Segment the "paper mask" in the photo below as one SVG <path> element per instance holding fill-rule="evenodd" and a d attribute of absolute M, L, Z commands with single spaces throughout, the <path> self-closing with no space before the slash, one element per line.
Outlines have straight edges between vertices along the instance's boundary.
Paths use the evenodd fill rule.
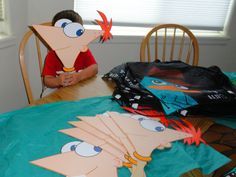
<path fill-rule="evenodd" d="M 102 12 L 98 11 L 104 21 L 103 23 L 98 20 L 94 20 L 101 26 L 102 30 L 95 30 L 85 29 L 80 23 L 74 22 L 68 19 L 61 19 L 56 22 L 54 26 L 34 25 L 31 26 L 31 29 L 39 35 L 41 39 L 45 41 L 52 50 L 54 50 L 64 66 L 63 70 L 69 72 L 74 71 L 74 63 L 76 59 L 80 52 L 85 52 L 88 48 L 88 44 L 102 35 L 102 42 L 103 42 L 111 38 L 112 36 L 110 32 L 112 25 L 112 19 L 109 24 L 106 17 Z"/>
<path fill-rule="evenodd" d="M 63 149 L 67 149 L 63 153 L 37 160 L 30 162 L 39 166 L 66 176 L 69 177 L 96 177 L 101 176 L 117 177 L 117 168 L 123 166 L 120 160 L 98 147 L 92 145 L 87 143 L 77 141 L 79 142 L 72 142 L 65 145 Z"/>

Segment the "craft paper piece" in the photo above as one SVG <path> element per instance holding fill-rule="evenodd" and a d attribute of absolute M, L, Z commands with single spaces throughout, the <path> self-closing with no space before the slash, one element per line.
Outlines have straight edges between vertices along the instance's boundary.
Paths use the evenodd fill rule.
<path fill-rule="evenodd" d="M 87 117 L 79 116 L 78 118 L 94 127 L 99 130 L 104 132 L 105 134 L 109 135 L 115 140 L 123 145 L 126 150 L 126 159 L 128 159 L 131 163 L 135 164 L 137 163 L 133 155 L 134 149 L 130 143 L 126 138 L 125 140 L 125 135 L 122 134 L 122 132 L 119 132 L 119 127 L 115 133 L 113 129 L 118 127 L 110 127 L 105 124 L 101 118 L 103 116 L 107 117 L 107 115 L 98 115 L 95 117 Z M 118 133 L 119 135 L 115 134 Z M 131 152 L 131 156 L 130 154 Z"/>
<path fill-rule="evenodd" d="M 90 144 L 92 144 L 96 146 L 101 148 L 107 152 L 112 154 L 114 156 L 118 158 L 124 162 L 128 162 L 127 161 L 124 157 L 124 154 L 116 148 L 113 146 L 107 143 L 103 140 L 98 138 L 87 132 L 81 129 L 77 128 L 69 128 L 71 129 L 60 130 L 60 132 L 61 132 L 68 135 L 86 142 Z"/>
<path fill-rule="evenodd" d="M 97 115 L 96 119 L 97 118 L 99 118 L 107 127 L 108 128 L 119 138 L 120 142 L 124 145 L 127 150 L 127 151 L 132 158 L 132 159 L 136 159 L 133 154 L 134 154 L 135 150 L 136 151 L 134 146 L 129 139 L 127 135 L 123 132 L 122 133 L 122 129 L 119 128 L 116 123 L 112 120 L 108 114 L 104 114 L 102 115 Z"/>
<path fill-rule="evenodd" d="M 47 43 L 50 48 L 55 51 L 57 55 L 62 62 L 64 66 L 64 71 L 70 72 L 74 70 L 74 63 L 76 59 L 80 52 L 85 52 L 88 48 L 88 44 L 99 37 L 99 36 L 103 36 L 102 41 L 104 41 L 111 38 L 111 34 L 110 32 L 112 24 L 112 20 L 108 24 L 106 17 L 103 13 L 98 11 L 101 16 L 103 20 L 105 20 L 104 24 L 96 19 L 96 21 L 100 26 L 103 25 L 101 30 L 93 30 L 87 29 L 85 30 L 83 26 L 79 23 L 70 21 L 69 19 L 61 19 L 56 22 L 54 26 L 34 25 L 30 26 L 31 29 L 38 34 L 43 41 Z"/>
<path fill-rule="evenodd" d="M 63 152 L 63 153 L 37 160 L 31 162 L 31 163 L 66 176 L 69 177 L 117 177 L 117 168 L 122 166 L 122 161 L 105 151 L 100 148 L 84 142 L 78 142 L 74 144 L 72 143 L 68 143 L 69 147 L 67 152 Z"/>
<path fill-rule="evenodd" d="M 69 37 L 64 34 L 64 28 L 55 27 L 53 26 L 33 25 L 32 27 L 46 42 L 50 47 L 50 48 L 54 50 L 62 62 L 64 66 L 65 71 L 70 68 L 73 68 L 75 60 L 81 51 L 83 52 L 87 50 L 87 45 L 91 42 L 96 39 L 103 34 L 103 31 L 99 30 L 85 30 L 83 34 L 79 37 L 73 38 Z M 71 23 L 71 25 L 73 24 L 75 23 Z M 69 24 L 68 27 L 69 29 Z"/>
<path fill-rule="evenodd" d="M 100 26 L 104 32 L 103 36 L 99 39 L 103 42 L 107 40 L 112 38 L 113 37 L 111 33 L 110 33 L 112 26 L 112 20 L 111 18 L 109 23 L 105 15 L 105 14 L 100 11 L 97 11 L 101 17 L 103 21 L 95 20 L 98 25 L 100 25 Z"/>
<path fill-rule="evenodd" d="M 117 149 L 125 154 L 127 152 L 123 145 L 122 145 L 116 141 L 111 137 L 106 134 L 105 133 L 98 130 L 87 123 L 83 121 L 71 121 L 73 122 L 68 122 L 71 124 L 78 128 L 79 128 L 87 132 L 88 133 L 92 134 L 92 135 L 97 137 L 97 138 L 101 139 L 109 144 L 115 148 L 117 148 Z"/>
<path fill-rule="evenodd" d="M 137 163 L 137 167 L 133 170 L 132 177 L 139 177 L 146 176 L 144 172 L 144 168 L 146 164 L 146 162 L 151 160 L 151 154 L 153 150 L 157 147 L 161 147 L 170 146 L 170 142 L 190 137 L 193 135 L 185 133 L 180 133 L 174 130 L 169 129 L 165 129 L 164 125 L 163 125 L 157 121 L 152 120 L 144 116 L 135 115 L 129 114 L 124 114 L 124 115 L 117 113 L 108 112 L 107 114 L 103 115 L 97 115 L 104 123 L 108 127 L 118 136 L 121 141 L 127 148 L 130 156 L 134 159 L 138 159 Z M 140 125 L 141 122 L 141 127 Z"/>
<path fill-rule="evenodd" d="M 108 136 L 110 137 L 119 143 L 122 144 L 119 139 L 120 138 L 116 137 L 110 129 L 104 125 L 104 123 L 98 118 L 95 117 L 81 116 L 76 117 L 90 125 L 99 131 L 103 132 L 104 133 Z"/>
<path fill-rule="evenodd" d="M 149 91 L 159 99 L 166 114 L 170 114 L 177 111 L 177 110 L 181 110 L 185 108 L 193 106 L 198 104 L 193 98 L 185 94 L 189 92 L 194 93 L 199 93 L 199 91 L 197 90 L 188 90 L 188 88 L 170 83 L 160 79 L 145 76 L 141 82 L 142 86 Z"/>
<path fill-rule="evenodd" d="M 133 169 L 133 171 L 131 177 L 146 177 L 146 172 L 145 174 L 144 167 L 146 166 L 147 162 L 145 161 L 137 160 L 137 164 Z"/>
<path fill-rule="evenodd" d="M 122 130 L 128 137 L 134 146 L 136 150 L 134 154 L 135 157 L 141 160 L 145 161 L 149 161 L 152 151 L 157 147 L 161 145 L 164 145 L 171 142 L 187 138 L 192 137 L 192 135 L 188 133 L 185 133 L 170 129 L 165 127 L 164 125 L 157 121 L 151 119 L 145 118 L 147 119 L 143 119 L 143 115 L 141 118 L 129 116 L 121 116 L 123 115 L 115 112 L 108 112 L 108 113 L 110 117 Z"/>
<path fill-rule="evenodd" d="M 112 145 L 117 145 L 117 141 L 112 140 L 111 142 L 108 142 L 111 138 L 111 137 L 107 135 L 108 133 L 111 134 L 112 132 L 110 128 L 105 126 L 105 128 L 103 122 L 100 118 L 100 116 L 106 116 L 104 115 L 99 115 L 95 117 L 83 117 L 79 116 L 78 118 L 79 118 L 84 121 L 80 121 L 70 122 L 71 124 L 84 130 L 88 132 L 94 134 L 92 135 L 97 136 L 100 138 L 105 139 L 103 140 L 107 142 L 110 143 L 114 142 L 116 143 Z M 118 147 L 122 147 L 122 152 L 124 152 L 124 154 L 123 154 L 129 162 L 125 161 L 124 164 L 126 166 L 131 167 L 130 161 L 132 164 L 133 162 L 132 168 L 132 177 L 134 177 L 133 174 L 136 177 L 146 177 L 146 176 L 142 170 L 142 173 L 139 173 L 141 170 L 137 169 L 136 165 L 133 164 L 137 164 L 137 160 L 135 160 L 128 155 L 127 155 L 128 153 L 126 149 L 123 149 L 125 147 L 121 145 L 120 146 L 120 143 Z M 107 134 L 104 133 L 93 127 L 91 126 L 89 127 L 87 126 L 91 124 L 101 130 L 105 130 L 105 131 Z M 119 142 L 121 142 L 120 140 L 119 138 Z M 87 123 L 89 122 L 90 124 Z M 117 136 L 116 138 L 118 138 Z M 85 122 L 86 121 L 88 122 Z M 113 135 L 114 137 L 114 134 Z"/>

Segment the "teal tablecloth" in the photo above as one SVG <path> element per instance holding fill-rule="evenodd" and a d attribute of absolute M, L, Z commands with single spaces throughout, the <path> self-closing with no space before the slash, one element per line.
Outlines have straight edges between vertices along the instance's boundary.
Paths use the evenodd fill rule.
<path fill-rule="evenodd" d="M 0 177 L 59 177 L 61 175 L 30 164 L 29 161 L 34 160 L 59 153 L 62 146 L 75 139 L 57 131 L 71 126 L 66 122 L 78 119 L 75 116 L 82 115 L 94 116 L 96 114 L 103 113 L 106 111 L 115 111 L 122 112 L 123 110 L 119 108 L 118 104 L 110 99 L 112 97 L 98 97 L 94 98 L 71 102 L 60 102 L 27 108 L 3 114 L 0 115 Z M 203 144 L 198 147 L 185 145 L 180 142 L 174 142 L 172 148 L 163 151 L 155 150 L 152 154 L 153 160 L 147 165 L 145 169 L 147 177 L 177 177 L 186 172 L 192 169 L 199 168 L 207 175 L 219 167 L 230 161 L 228 158 L 222 155 L 208 146 Z M 129 177 L 131 172 L 126 168 L 121 168 L 119 171 L 119 177 Z"/>
<path fill-rule="evenodd" d="M 214 119 L 214 121 L 220 124 L 230 127 L 234 129 L 236 129 L 236 115 L 234 116 L 227 116 L 222 118 L 218 118 Z M 236 88 L 236 72 L 224 72 L 224 73 L 231 81 Z"/>

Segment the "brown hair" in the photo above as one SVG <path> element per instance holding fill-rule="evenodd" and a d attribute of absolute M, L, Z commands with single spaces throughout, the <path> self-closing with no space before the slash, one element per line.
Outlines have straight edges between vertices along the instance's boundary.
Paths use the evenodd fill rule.
<path fill-rule="evenodd" d="M 77 22 L 81 24 L 82 25 L 83 25 L 83 21 L 81 17 L 78 13 L 73 10 L 64 10 L 59 12 L 53 17 L 52 21 L 52 25 L 53 25 L 59 20 L 64 18 L 67 19 L 71 20 L 73 22 Z"/>

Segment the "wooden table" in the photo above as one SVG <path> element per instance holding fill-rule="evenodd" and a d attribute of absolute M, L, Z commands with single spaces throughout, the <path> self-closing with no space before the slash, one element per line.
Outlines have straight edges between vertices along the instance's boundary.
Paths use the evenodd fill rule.
<path fill-rule="evenodd" d="M 99 96 L 103 96 L 112 95 L 115 85 L 112 81 L 107 82 L 103 80 L 102 80 L 101 76 L 95 76 L 95 77 L 82 81 L 77 84 L 73 86 L 63 87 L 58 89 L 52 93 L 40 99 L 35 101 L 32 105 L 36 105 L 54 102 L 62 101 L 66 101 L 79 100 L 79 99 L 92 97 Z"/>

